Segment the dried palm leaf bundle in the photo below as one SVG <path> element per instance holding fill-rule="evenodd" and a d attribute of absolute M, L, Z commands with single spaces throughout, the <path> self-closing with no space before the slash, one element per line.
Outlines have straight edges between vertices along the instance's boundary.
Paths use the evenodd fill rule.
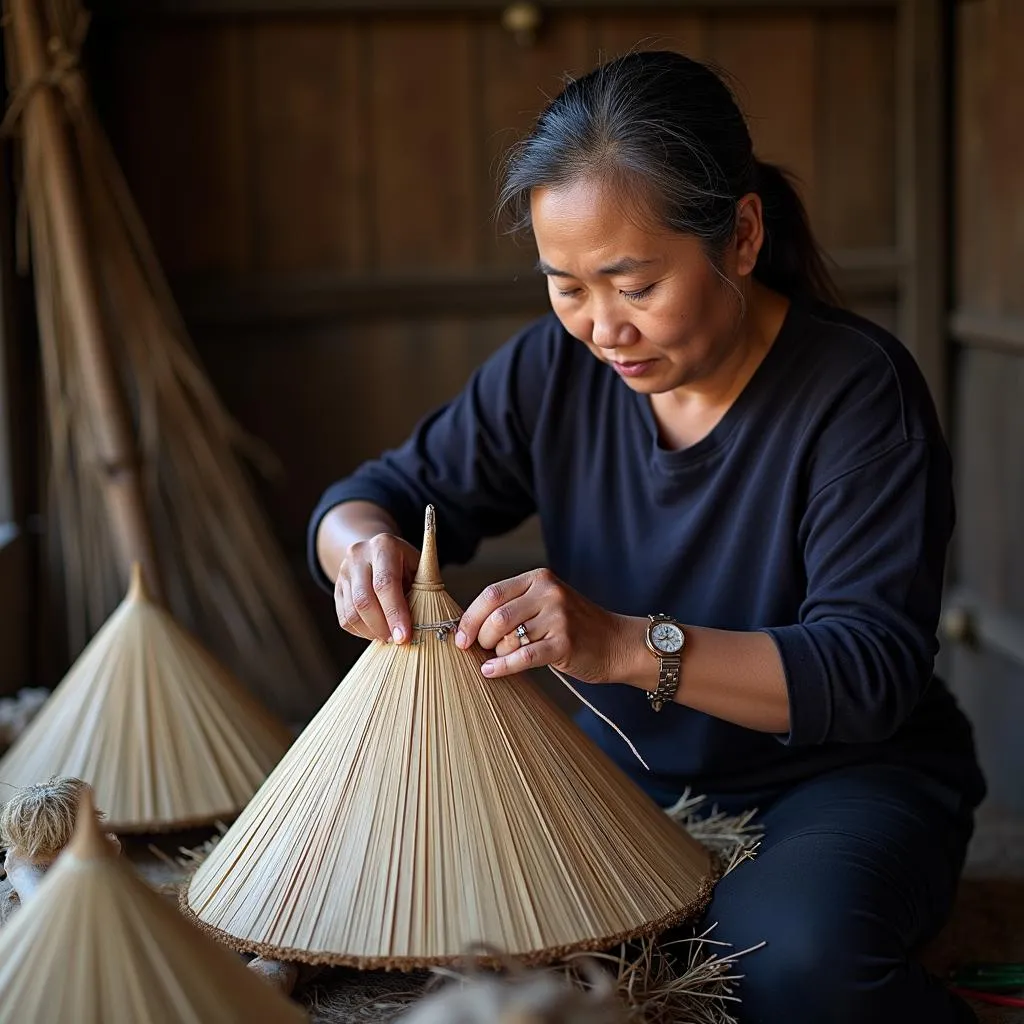
<path fill-rule="evenodd" d="M 70 776 L 90 782 L 114 832 L 156 832 L 203 825 L 234 816 L 248 802 L 292 741 L 289 731 L 258 703 L 163 607 L 148 598 L 139 567 L 135 565 L 128 594 L 74 664 L 41 711 L 0 761 L 0 778 L 13 786 L 30 786 L 55 776 Z"/>
<path fill-rule="evenodd" d="M 119 603 L 132 561 L 141 562 L 152 592 L 277 713 L 304 721 L 319 707 L 335 676 L 301 600 L 292 575 L 250 487 L 243 458 L 262 454 L 229 416 L 201 368 L 142 221 L 91 102 L 77 59 L 88 20 L 78 0 L 6 0 L 5 38 L 11 102 L 4 127 L 19 126 L 22 133 L 21 214 L 27 213 L 49 432 L 49 549 L 53 577 L 63 583 L 73 657 Z"/>
<path fill-rule="evenodd" d="M 467 948 L 482 942 L 526 963 L 549 962 L 577 950 L 606 948 L 631 937 L 657 932 L 701 910 L 710 893 L 714 874 L 710 854 L 629 780 L 529 679 L 521 676 L 488 681 L 480 673 L 483 649 L 460 650 L 447 638 L 462 611 L 445 589 L 438 571 L 432 506 L 428 512 L 420 563 L 409 597 L 417 638 L 406 646 L 372 642 L 236 821 L 196 871 L 182 902 L 199 922 L 230 945 L 276 959 L 375 968 L 411 969 L 457 961 Z"/>
<path fill-rule="evenodd" d="M 239 958 L 202 935 L 181 916 L 168 901 L 149 888 L 101 835 L 90 795 L 85 792 L 73 841 L 44 879 L 35 898 L 0 931 L 0 1024 L 46 1021 L 50 1024 L 263 1024 L 296 1024 L 309 1019 L 305 1013 L 248 971 Z"/>

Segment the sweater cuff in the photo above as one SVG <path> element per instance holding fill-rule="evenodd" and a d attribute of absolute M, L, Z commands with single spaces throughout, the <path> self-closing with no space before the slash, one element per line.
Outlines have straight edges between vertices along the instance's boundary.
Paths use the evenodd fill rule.
<path fill-rule="evenodd" d="M 786 746 L 804 746 L 825 743 L 831 730 L 832 704 L 827 671 L 806 627 L 802 625 L 781 626 L 760 630 L 772 637 L 779 652 L 784 671 L 789 703 L 790 732 L 776 737 Z"/>

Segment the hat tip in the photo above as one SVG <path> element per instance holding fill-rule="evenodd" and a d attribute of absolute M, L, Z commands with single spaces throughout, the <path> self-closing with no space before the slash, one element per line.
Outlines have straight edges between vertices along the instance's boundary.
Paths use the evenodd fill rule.
<path fill-rule="evenodd" d="M 133 560 L 131 564 L 129 584 L 127 599 L 136 601 L 149 599 L 149 594 L 146 585 L 142 565 L 138 560 Z"/>
<path fill-rule="evenodd" d="M 79 799 L 74 833 L 68 850 L 81 860 L 94 860 L 111 856 L 111 849 L 100 830 L 94 797 L 90 786 L 84 786 Z"/>
<path fill-rule="evenodd" d="M 419 562 L 413 585 L 424 587 L 439 587 L 442 583 L 436 547 L 436 516 L 434 504 L 428 504 L 425 509 L 424 526 L 424 533 Z"/>

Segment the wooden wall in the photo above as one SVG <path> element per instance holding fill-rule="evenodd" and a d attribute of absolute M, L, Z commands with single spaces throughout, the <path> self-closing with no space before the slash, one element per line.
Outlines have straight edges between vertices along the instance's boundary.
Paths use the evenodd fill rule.
<path fill-rule="evenodd" d="M 987 0 L 959 5 L 957 31 L 955 308 L 950 322 L 956 342 L 954 432 L 960 518 L 957 535 L 951 608 L 962 613 L 950 622 L 954 636 L 969 641 L 952 651 L 957 692 L 974 719 L 994 801 L 1024 810 L 1024 746 L 1019 735 L 1024 716 L 1024 270 L 1024 76 L 1019 50 L 1024 34 L 1024 5 L 1017 0 Z"/>
<path fill-rule="evenodd" d="M 403 437 L 426 409 L 450 396 L 485 356 L 547 304 L 531 248 L 497 235 L 492 215 L 496 160 L 569 73 L 586 71 L 599 59 L 638 45 L 672 47 L 719 64 L 732 74 L 762 158 L 783 163 L 798 174 L 815 229 L 840 265 L 839 276 L 854 304 L 888 325 L 913 330 L 913 306 L 923 264 L 911 210 L 924 202 L 912 176 L 918 149 L 908 150 L 897 123 L 914 128 L 916 79 L 901 72 L 914 11 L 931 5 L 912 0 L 904 4 L 771 6 L 590 4 L 548 13 L 533 45 L 520 45 L 500 24 L 501 4 L 421 5 L 418 13 L 339 2 L 333 12 L 138 17 L 116 12 L 95 20 L 89 62 L 103 117 L 213 379 L 236 416 L 280 456 L 287 474 L 263 491 L 282 541 L 299 565 L 306 518 L 324 485 Z M 514 540 L 493 545 L 454 586 L 463 600 L 488 579 L 544 560 L 529 528 Z M 326 605 L 309 593 L 328 629 Z"/>

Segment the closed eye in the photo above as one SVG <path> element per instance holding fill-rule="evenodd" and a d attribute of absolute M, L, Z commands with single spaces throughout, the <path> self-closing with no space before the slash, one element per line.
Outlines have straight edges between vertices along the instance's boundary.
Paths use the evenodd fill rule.
<path fill-rule="evenodd" d="M 639 301 L 649 296 L 654 289 L 655 285 L 652 284 L 644 288 L 636 291 L 622 291 L 619 293 L 631 301 Z"/>

